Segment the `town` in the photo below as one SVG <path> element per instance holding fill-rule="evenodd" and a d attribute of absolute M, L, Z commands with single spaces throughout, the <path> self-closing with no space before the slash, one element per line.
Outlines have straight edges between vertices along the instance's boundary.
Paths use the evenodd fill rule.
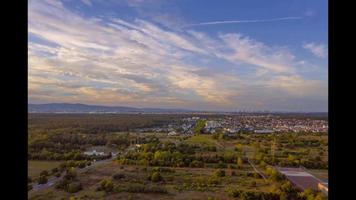
<path fill-rule="evenodd" d="M 153 132 L 160 133 L 164 132 L 170 135 L 186 134 L 189 135 L 194 134 L 194 129 L 199 121 L 204 123 L 203 133 L 212 134 L 220 131 L 226 134 L 231 134 L 243 132 L 252 133 L 281 133 L 285 132 L 302 133 L 300 132 L 309 133 L 328 133 L 328 121 L 324 119 L 296 118 L 285 118 L 277 115 L 238 115 L 236 116 L 226 116 L 209 118 L 193 116 L 174 121 L 168 124 L 156 127 L 134 129 L 138 132 Z"/>

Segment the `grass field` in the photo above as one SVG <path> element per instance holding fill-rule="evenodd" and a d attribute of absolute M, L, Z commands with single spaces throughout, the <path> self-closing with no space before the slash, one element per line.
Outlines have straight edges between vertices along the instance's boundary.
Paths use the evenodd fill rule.
<path fill-rule="evenodd" d="M 212 138 L 211 135 L 196 135 L 191 137 L 186 140 L 187 143 L 190 144 L 195 145 L 193 144 L 200 145 L 205 145 L 210 146 L 217 145 L 217 141 Z"/>
<path fill-rule="evenodd" d="M 32 161 L 28 161 L 28 175 L 31 177 L 35 177 L 39 176 L 40 173 L 44 170 L 50 171 L 51 170 L 56 167 L 58 167 L 61 162 L 57 161 L 34 161 L 30 160 Z"/>

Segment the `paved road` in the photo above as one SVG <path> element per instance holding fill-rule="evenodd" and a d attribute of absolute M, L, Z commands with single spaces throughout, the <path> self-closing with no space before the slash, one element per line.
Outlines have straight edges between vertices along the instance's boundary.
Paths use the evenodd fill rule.
<path fill-rule="evenodd" d="M 58 181 L 60 180 L 62 176 L 60 177 L 53 177 L 49 178 L 47 183 L 45 184 L 34 184 L 32 190 L 35 191 L 39 191 L 48 188 L 52 186 Z M 77 173 L 81 173 L 86 171 L 96 166 L 104 163 L 108 163 L 108 162 L 113 160 L 116 159 L 116 155 L 118 154 L 113 154 L 111 158 L 103 160 L 97 161 L 91 164 L 91 165 L 81 169 L 77 169 Z"/>

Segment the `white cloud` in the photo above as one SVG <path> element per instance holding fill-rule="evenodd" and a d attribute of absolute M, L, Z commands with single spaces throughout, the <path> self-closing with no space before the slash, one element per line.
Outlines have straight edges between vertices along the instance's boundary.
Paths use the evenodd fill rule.
<path fill-rule="evenodd" d="M 320 58 L 326 58 L 328 55 L 328 47 L 326 45 L 322 44 L 318 44 L 311 42 L 312 43 L 307 43 L 303 44 L 303 48 L 307 49 L 308 50 L 316 56 Z"/>
<path fill-rule="evenodd" d="M 34 35 L 45 42 L 30 41 L 28 46 L 29 64 L 29 100 L 39 102 L 76 102 L 98 104 L 140 106 L 203 108 L 227 109 L 264 101 L 266 94 L 282 98 L 287 96 L 291 97 L 306 98 L 314 90 L 326 90 L 319 86 L 324 84 L 315 80 L 309 80 L 298 75 L 297 61 L 293 54 L 286 48 L 270 46 L 238 33 L 226 33 L 215 36 L 210 36 L 205 33 L 191 30 L 187 31 L 178 31 L 165 28 L 148 21 L 137 19 L 133 21 L 127 21 L 117 18 L 106 19 L 99 21 L 94 18 L 85 18 L 68 10 L 58 1 L 43 0 L 29 2 L 29 34 Z M 223 69 L 219 62 L 229 63 L 229 70 Z M 213 68 L 220 72 L 214 75 Z M 326 98 L 324 94 L 320 94 L 322 98 Z"/>
<path fill-rule="evenodd" d="M 92 6 L 92 2 L 89 0 L 81 0 L 82 2 L 88 6 Z"/>

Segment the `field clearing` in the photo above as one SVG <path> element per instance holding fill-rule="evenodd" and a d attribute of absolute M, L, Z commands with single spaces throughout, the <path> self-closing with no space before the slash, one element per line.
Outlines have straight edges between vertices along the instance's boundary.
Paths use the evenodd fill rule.
<path fill-rule="evenodd" d="M 187 143 L 193 145 L 205 145 L 207 146 L 220 145 L 217 141 L 212 138 L 211 135 L 196 135 L 191 137 L 186 140 Z"/>
<path fill-rule="evenodd" d="M 37 161 L 32 160 L 28 161 L 28 175 L 31 177 L 35 177 L 39 176 L 40 173 L 44 170 L 50 171 L 51 170 L 59 166 L 61 162 L 59 161 Z"/>
<path fill-rule="evenodd" d="M 308 170 L 308 172 L 309 172 L 316 177 L 324 181 L 327 181 L 328 179 L 328 170 L 310 169 L 312 170 Z"/>
<path fill-rule="evenodd" d="M 259 191 L 272 191 L 273 187 L 271 187 L 273 184 L 262 179 L 258 179 L 251 177 L 247 177 L 246 173 L 254 171 L 248 164 L 244 164 L 243 169 L 224 169 L 226 176 L 220 178 L 221 182 L 216 186 L 203 191 L 199 191 L 196 189 L 191 190 L 187 189 L 178 190 L 182 185 L 194 182 L 200 182 L 209 179 L 213 174 L 216 169 L 212 168 L 184 168 L 164 167 L 164 168 L 173 170 L 170 172 L 162 172 L 162 176 L 164 177 L 164 183 L 154 183 L 147 180 L 147 177 L 151 172 L 154 167 L 137 166 L 129 165 L 121 165 L 115 162 L 111 162 L 98 166 L 78 175 L 78 178 L 83 185 L 83 190 L 80 191 L 74 194 L 67 193 L 63 191 L 50 188 L 36 193 L 32 192 L 29 193 L 30 199 L 38 199 L 42 198 L 47 199 L 68 199 L 73 196 L 80 197 L 84 199 L 127 199 L 132 197 L 132 199 L 175 199 L 179 200 L 188 199 L 207 199 L 211 197 L 214 199 L 235 199 L 227 195 L 226 190 L 228 188 L 239 188 L 249 190 L 256 190 L 256 186 L 251 186 L 251 182 L 256 182 Z M 112 178 L 113 175 L 118 173 L 126 175 L 122 180 L 114 180 L 114 183 L 121 188 L 136 184 L 150 185 L 154 185 L 167 188 L 168 194 L 115 192 L 106 194 L 101 191 L 96 191 L 99 182 L 104 179 Z M 236 176 L 232 176 L 230 175 L 233 170 L 236 174 Z"/>

